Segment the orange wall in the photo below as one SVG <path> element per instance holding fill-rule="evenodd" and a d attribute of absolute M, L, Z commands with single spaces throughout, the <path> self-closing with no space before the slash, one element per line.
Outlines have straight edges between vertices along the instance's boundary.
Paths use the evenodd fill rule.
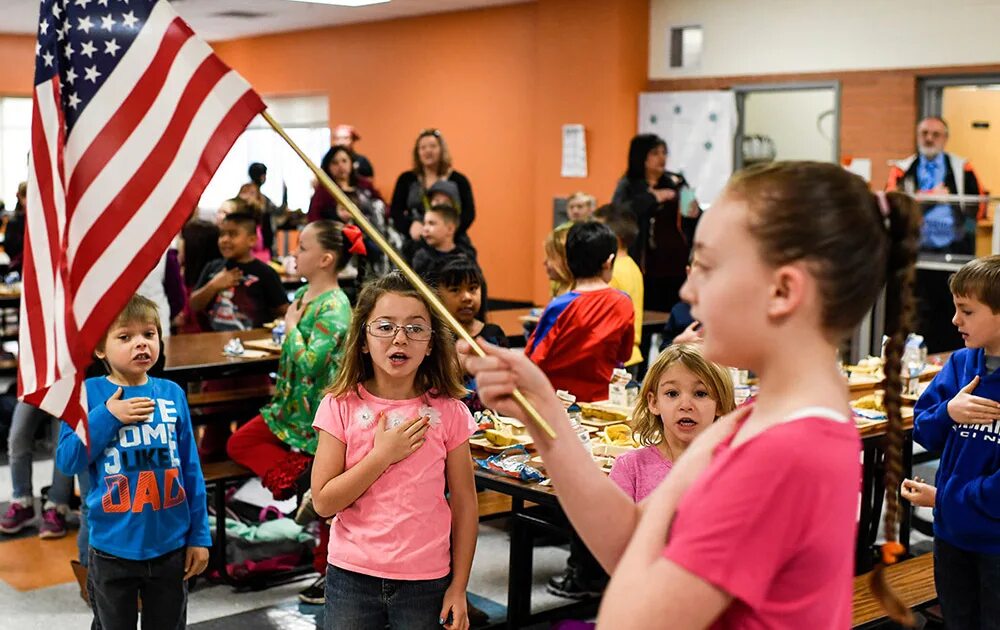
<path fill-rule="evenodd" d="M 542 266 L 542 240 L 551 226 L 552 198 L 583 188 L 607 201 L 625 162 L 628 141 L 635 128 L 637 96 L 645 82 L 648 5 L 645 0 L 541 0 L 525 4 L 267 36 L 216 43 L 216 51 L 265 95 L 316 93 L 330 96 L 330 123 L 350 122 L 364 138 L 356 147 L 375 163 L 377 185 L 388 198 L 397 175 L 410 167 L 412 143 L 421 128 L 440 127 L 451 148 L 455 167 L 470 178 L 476 200 L 477 218 L 470 233 L 489 281 L 491 296 L 533 300 L 542 304 L 549 298 Z M 584 180 L 560 177 L 561 124 L 582 122 L 587 130 L 590 176 Z"/>
<path fill-rule="evenodd" d="M 35 41 L 34 36 L 0 35 L 0 94 L 11 96 L 27 96 L 31 94 L 34 71 L 34 47 Z"/>
<path fill-rule="evenodd" d="M 646 84 L 648 0 L 538 0 L 501 7 L 272 35 L 214 43 L 217 53 L 265 95 L 320 94 L 329 96 L 331 125 L 346 121 L 356 126 L 363 138 L 356 148 L 374 162 L 379 189 L 388 198 L 397 175 L 410 167 L 412 144 L 419 130 L 439 126 L 451 148 L 456 169 L 469 176 L 476 200 L 478 218 L 470 231 L 494 297 L 531 300 L 543 304 L 548 300 L 548 285 L 542 269 L 542 241 L 551 228 L 552 199 L 582 188 L 606 202 L 625 167 L 628 142 L 636 127 L 637 96 Z M 29 94 L 31 89 L 33 37 L 0 36 L 0 93 Z M 562 124 L 582 123 L 587 131 L 589 177 L 580 180 L 560 177 Z"/>

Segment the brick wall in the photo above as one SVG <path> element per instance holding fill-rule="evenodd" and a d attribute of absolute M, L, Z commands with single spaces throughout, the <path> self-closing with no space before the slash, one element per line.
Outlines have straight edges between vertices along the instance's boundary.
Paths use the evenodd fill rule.
<path fill-rule="evenodd" d="M 904 157 L 914 152 L 914 130 L 918 115 L 918 78 L 940 75 L 1000 74 L 1000 65 L 990 65 L 884 70 L 698 78 L 648 81 L 646 91 L 671 91 L 724 89 L 741 84 L 839 80 L 841 84 L 840 150 L 842 158 L 855 157 L 872 159 L 872 184 L 880 188 L 888 175 L 887 160 Z"/>

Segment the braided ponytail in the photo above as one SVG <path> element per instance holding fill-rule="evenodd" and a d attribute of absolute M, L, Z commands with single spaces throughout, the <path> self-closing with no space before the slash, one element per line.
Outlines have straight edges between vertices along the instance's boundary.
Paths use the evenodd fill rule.
<path fill-rule="evenodd" d="M 914 616 L 885 581 L 884 568 L 894 563 L 905 550 L 898 541 L 897 525 L 900 518 L 899 486 L 901 482 L 903 431 L 901 411 L 902 370 L 902 355 L 907 336 L 912 329 L 914 265 L 919 241 L 919 212 L 913 199 L 901 193 L 879 194 L 874 201 L 881 212 L 886 215 L 889 240 L 886 276 L 886 333 L 889 338 L 885 350 L 885 390 L 884 403 L 887 415 L 885 466 L 885 494 L 886 514 L 884 522 L 884 535 L 886 542 L 882 548 L 882 557 L 873 570 L 870 580 L 870 589 L 894 621 L 909 626 L 914 624 Z"/>

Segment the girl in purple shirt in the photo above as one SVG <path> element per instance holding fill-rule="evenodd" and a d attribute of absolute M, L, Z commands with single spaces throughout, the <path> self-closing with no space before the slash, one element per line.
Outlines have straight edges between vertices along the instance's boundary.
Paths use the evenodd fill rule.
<path fill-rule="evenodd" d="M 681 344 L 668 347 L 658 357 L 645 377 L 633 415 L 633 425 L 638 441 L 643 448 L 618 456 L 609 475 L 637 504 L 650 494 L 666 476 L 673 464 L 694 438 L 705 430 L 719 417 L 731 412 L 735 406 L 732 380 L 725 369 L 705 359 L 696 345 Z"/>

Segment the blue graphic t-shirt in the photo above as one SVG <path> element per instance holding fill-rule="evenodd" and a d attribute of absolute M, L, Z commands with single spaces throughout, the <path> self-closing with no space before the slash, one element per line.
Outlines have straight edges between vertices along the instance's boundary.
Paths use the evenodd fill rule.
<path fill-rule="evenodd" d="M 112 415 L 105 404 L 119 387 L 104 377 L 86 380 L 90 450 L 67 425 L 63 423 L 56 455 L 56 464 L 65 475 L 90 474 L 90 491 L 86 497 L 91 546 L 112 555 L 131 560 L 151 559 L 186 546 L 211 547 L 207 514 L 206 493 L 186 398 L 182 389 L 171 381 L 150 377 L 145 385 L 124 388 L 122 399 L 145 397 L 155 400 L 154 411 L 149 421 L 125 425 Z"/>

